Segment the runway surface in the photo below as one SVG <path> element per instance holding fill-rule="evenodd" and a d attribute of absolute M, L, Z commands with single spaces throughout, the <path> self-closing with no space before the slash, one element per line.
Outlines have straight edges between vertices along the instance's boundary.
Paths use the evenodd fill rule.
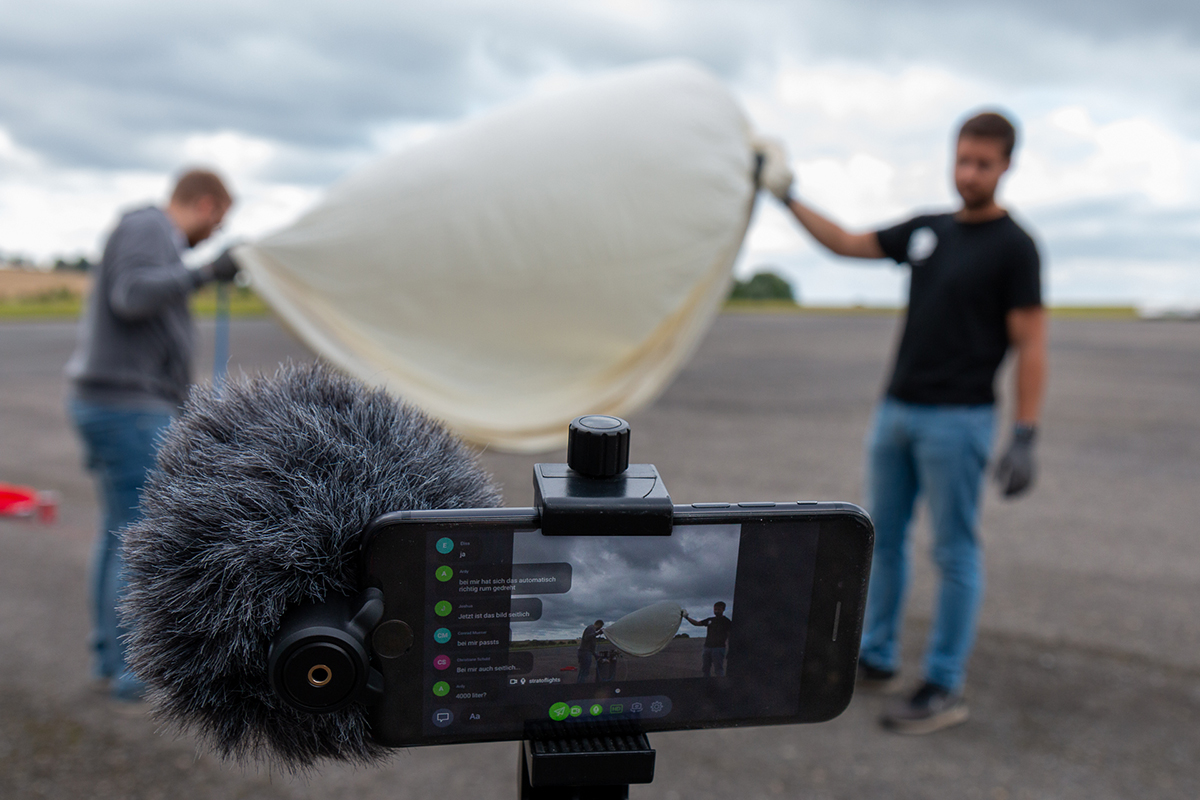
<path fill-rule="evenodd" d="M 632 789 L 632 798 L 796 797 L 801 798 L 1200 798 L 1200 324 L 1062 319 L 1052 325 L 1050 391 L 1039 443 L 1041 475 L 1031 497 L 1004 503 L 990 487 L 983 514 L 988 589 L 967 687 L 972 716 L 965 726 L 928 737 L 905 738 L 886 733 L 875 722 L 885 699 L 858 695 L 845 715 L 825 725 L 659 734 L 656 782 Z M 516 743 L 400 751 L 383 770 L 328 768 L 304 781 L 263 768 L 230 766 L 197 751 L 192 739 L 162 735 L 144 714 L 122 713 L 88 681 L 86 570 L 97 514 L 92 485 L 64 412 L 61 370 L 74 344 L 72 322 L 0 323 L 0 480 L 58 490 L 63 498 L 59 522 L 51 526 L 0 519 L 0 798 L 29 798 L 511 798 L 515 796 Z M 654 406 L 633 418 L 633 460 L 656 463 L 676 502 L 821 499 L 861 500 L 862 440 L 880 389 L 897 322 L 887 315 L 722 315 L 688 367 Z M 268 370 L 283 359 L 310 359 L 305 349 L 270 319 L 235 321 L 232 334 L 233 369 Z M 903 674 L 916 682 L 932 596 L 924 525 L 917 529 Z M 564 460 L 563 452 L 532 457 L 484 453 L 512 505 L 530 505 L 532 463 Z M 212 354 L 212 324 L 202 325 L 203 353 Z"/>

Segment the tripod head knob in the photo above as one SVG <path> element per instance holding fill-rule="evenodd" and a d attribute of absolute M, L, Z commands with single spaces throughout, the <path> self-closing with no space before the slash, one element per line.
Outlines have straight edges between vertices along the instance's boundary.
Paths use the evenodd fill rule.
<path fill-rule="evenodd" d="M 617 417 L 605 415 L 583 415 L 570 422 L 567 455 L 567 463 L 572 470 L 592 478 L 612 478 L 626 471 L 629 461 L 629 449 L 630 427 L 626 421 Z"/>

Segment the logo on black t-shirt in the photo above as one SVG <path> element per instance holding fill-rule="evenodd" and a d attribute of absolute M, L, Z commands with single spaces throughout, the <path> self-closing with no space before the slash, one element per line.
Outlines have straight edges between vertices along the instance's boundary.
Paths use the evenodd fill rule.
<path fill-rule="evenodd" d="M 938 238 L 935 232 L 929 227 L 921 227 L 912 232 L 908 243 L 907 252 L 907 260 L 910 265 L 916 266 L 924 263 L 936 250 L 938 243 Z"/>

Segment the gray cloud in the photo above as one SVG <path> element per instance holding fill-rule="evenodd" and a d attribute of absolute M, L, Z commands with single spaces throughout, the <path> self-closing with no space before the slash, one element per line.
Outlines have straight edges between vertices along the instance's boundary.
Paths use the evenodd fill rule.
<path fill-rule="evenodd" d="M 1027 217 L 1042 242 L 1050 263 L 1057 257 L 1134 260 L 1143 262 L 1164 261 L 1193 262 L 1200 251 L 1200 224 L 1193 209 L 1167 210 L 1149 205 L 1143 198 L 1130 197 L 1096 201 L 1081 201 L 1040 209 Z"/>
<path fill-rule="evenodd" d="M 1005 91 L 1033 90 L 1071 92 L 1094 100 L 1103 96 L 1156 104 L 1163 115 L 1175 119 L 1193 133 L 1200 133 L 1200 33 L 1200 16 L 1190 0 L 1154 0 L 1146 5 L 1107 0 L 1095 4 L 1081 0 L 1019 0 L 1004 4 L 971 4 L 947 0 L 847 0 L 841 3 L 794 12 L 795 24 L 780 28 L 779 45 L 812 57 L 847 60 L 899 70 L 910 64 L 939 65 L 958 74 L 982 79 Z"/>
<path fill-rule="evenodd" d="M 18 24 L 4 26 L 0 43 L 0 116 L 19 141 L 62 163 L 105 167 L 164 166 L 154 148 L 155 138 L 226 129 L 306 147 L 335 150 L 365 146 L 370 124 L 397 117 L 437 118 L 458 115 L 472 99 L 466 74 L 466 42 L 435 26 L 395 25 L 384 42 L 382 27 L 364 19 L 338 18 L 323 29 L 304 23 L 271 20 L 238 10 L 208 20 L 148 19 L 83 20 L 56 28 L 53 34 Z M 86 38 L 75 35 L 77 27 L 94 21 L 99 28 Z M 82 18 L 93 15 L 79 8 Z"/>
<path fill-rule="evenodd" d="M 1084 32 L 1101 41 L 1125 40 L 1133 36 L 1168 36 L 1200 41 L 1200 15 L 1193 0 L 1141 0 L 1137 2 L 1121 0 L 1010 0 L 1003 5 L 983 4 L 974 7 L 984 16 L 996 19 L 1018 17 L 1043 28 L 1047 26 Z M 870 5 L 887 7 L 901 12 L 925 15 L 955 15 L 973 7 L 958 0 L 901 0 L 897 3 L 886 0 L 864 0 Z"/>
<path fill-rule="evenodd" d="M 399 120 L 448 120 L 524 93 L 529 80 L 558 62 L 586 72 L 667 55 L 691 55 L 726 75 L 736 73 L 748 49 L 736 26 L 716 25 L 712 17 L 726 7 L 716 3 L 706 12 L 679 17 L 660 29 L 641 31 L 549 2 L 509 11 L 468 3 L 441 5 L 436 13 L 412 6 L 380 5 L 329 10 L 292 3 L 269 9 L 230 4 L 162 13 L 158 4 L 126 4 L 116 8 L 66 3 L 8 12 L 0 36 L 0 120 L 21 144 L 60 164 L 106 168 L 174 166 L 155 144 L 166 137 L 226 129 L 281 142 L 299 150 L 332 154 L 369 148 L 372 128 Z"/>

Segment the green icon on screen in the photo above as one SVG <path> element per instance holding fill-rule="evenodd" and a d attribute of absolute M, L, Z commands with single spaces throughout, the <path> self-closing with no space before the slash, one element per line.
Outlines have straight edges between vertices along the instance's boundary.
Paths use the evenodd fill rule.
<path fill-rule="evenodd" d="M 435 572 L 435 576 L 439 581 L 444 582 L 448 581 L 453 577 L 454 573 L 453 569 L 448 566 L 440 566 Z"/>
<path fill-rule="evenodd" d="M 448 683 L 444 681 L 439 681 L 434 684 L 432 689 L 434 696 L 442 697 L 448 694 L 450 690 L 450 687 Z"/>
<path fill-rule="evenodd" d="M 447 616 L 452 612 L 453 608 L 451 603 L 443 600 L 437 603 L 434 608 L 435 613 L 439 616 L 443 617 Z"/>
<path fill-rule="evenodd" d="M 435 631 L 434 635 L 435 643 L 444 644 L 450 640 L 452 635 L 450 630 L 446 628 L 440 628 Z"/>
<path fill-rule="evenodd" d="M 581 706 L 576 705 L 570 707 L 570 716 L 577 717 L 581 715 L 583 710 Z"/>
<path fill-rule="evenodd" d="M 609 707 L 609 714 L 619 714 L 623 713 L 624 709 L 623 704 L 611 704 Z"/>
<path fill-rule="evenodd" d="M 565 720 L 570 712 L 567 703 L 559 702 L 552 705 L 549 710 L 549 716 L 552 720 L 559 721 Z"/>
<path fill-rule="evenodd" d="M 596 716 L 602 714 L 604 709 L 602 705 L 598 704 L 593 704 L 589 710 L 591 715 Z"/>
<path fill-rule="evenodd" d="M 451 552 L 454 548 L 454 543 L 452 539 L 448 537 L 443 537 L 437 541 L 436 546 L 437 551 L 443 555 Z"/>

